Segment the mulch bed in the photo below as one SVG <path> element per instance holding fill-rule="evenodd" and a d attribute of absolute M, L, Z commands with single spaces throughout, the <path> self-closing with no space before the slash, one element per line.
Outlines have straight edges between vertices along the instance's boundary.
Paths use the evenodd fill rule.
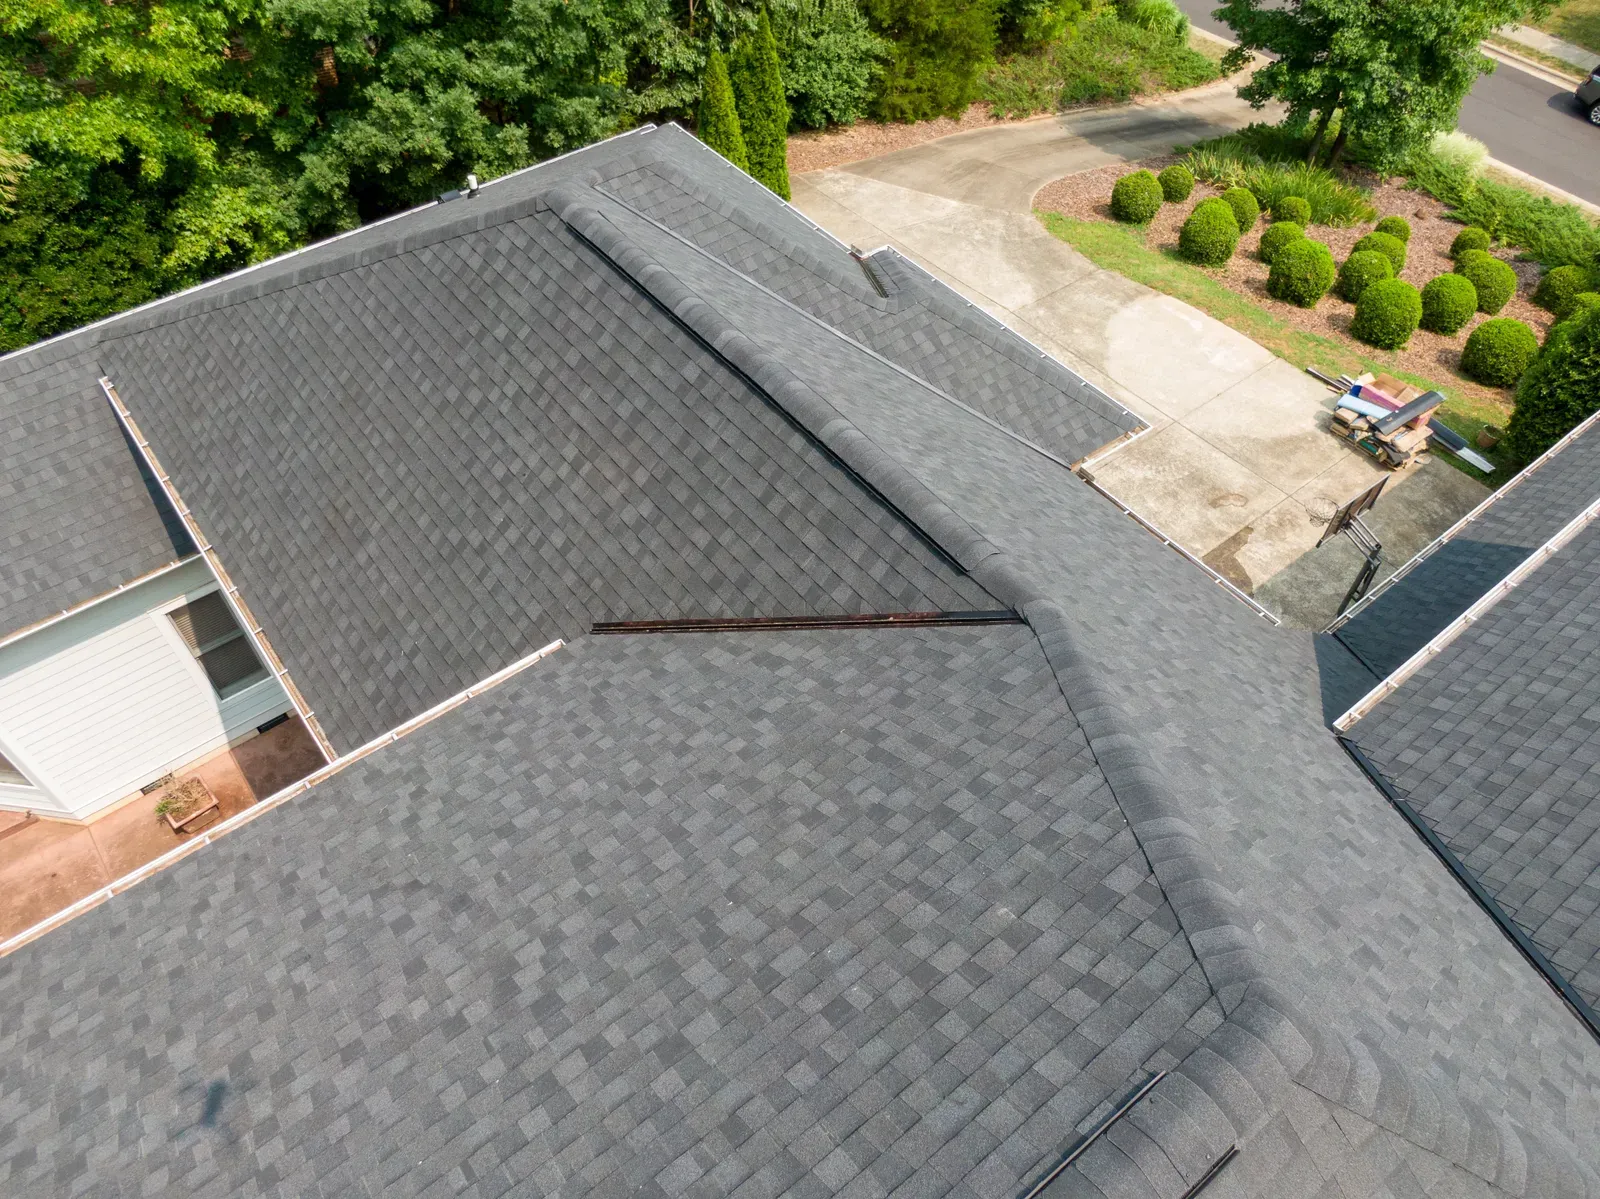
<path fill-rule="evenodd" d="M 1466 328 L 1449 337 L 1418 329 L 1404 351 L 1381 351 L 1355 340 L 1348 332 L 1356 307 L 1331 293 L 1309 310 L 1271 298 L 1266 291 L 1268 268 L 1255 253 L 1262 233 L 1270 224 L 1265 214 L 1255 229 L 1245 233 L 1228 265 L 1207 273 L 1296 328 L 1342 342 L 1368 356 L 1424 377 L 1446 375 L 1466 393 L 1510 407 L 1511 391 L 1479 385 L 1459 374 L 1460 353 L 1472 328 L 1490 317 L 1476 313 Z M 1399 276 L 1420 288 L 1432 278 L 1453 269 L 1448 249 L 1463 225 L 1443 217 L 1445 206 L 1426 194 L 1370 175 L 1360 181 L 1371 188 L 1371 200 L 1380 215 L 1403 215 L 1412 225 L 1406 265 Z M 1045 186 L 1035 195 L 1034 208 L 1081 220 L 1112 220 L 1108 204 L 1115 179 L 1142 166 L 1157 171 L 1181 159 L 1169 155 L 1094 169 L 1061 178 Z M 1497 316 L 1523 320 L 1542 338 L 1554 317 L 1529 299 L 1541 273 L 1538 263 L 1513 261 L 1513 251 L 1496 250 L 1518 275 L 1518 291 Z M 1176 248 L 1181 225 L 1196 204 L 1222 190 L 1200 183 L 1184 203 L 1165 204 L 1147 229 L 1146 243 L 1154 249 Z M 1345 228 L 1310 226 L 1307 235 L 1329 245 L 1336 262 L 1342 262 L 1355 242 L 1374 227 L 1371 223 Z"/>
<path fill-rule="evenodd" d="M 941 118 L 913 123 L 882 123 L 864 121 L 820 131 L 808 131 L 791 135 L 788 140 L 788 167 L 791 175 L 828 168 L 874 157 L 964 131 L 1034 118 L 1007 119 L 993 115 L 987 102 L 970 105 L 959 119 Z"/>

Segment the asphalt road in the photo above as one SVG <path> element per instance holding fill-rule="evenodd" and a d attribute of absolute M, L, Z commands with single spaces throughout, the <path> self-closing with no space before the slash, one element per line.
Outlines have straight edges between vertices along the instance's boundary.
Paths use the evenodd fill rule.
<path fill-rule="evenodd" d="M 1600 127 L 1591 126 L 1577 107 L 1568 86 L 1556 85 L 1501 61 L 1493 74 L 1481 77 L 1462 106 L 1458 127 L 1487 144 L 1493 157 L 1593 203 L 1600 203 Z M 1216 0 L 1176 0 L 1195 26 L 1231 39 L 1231 30 L 1210 16 Z"/>

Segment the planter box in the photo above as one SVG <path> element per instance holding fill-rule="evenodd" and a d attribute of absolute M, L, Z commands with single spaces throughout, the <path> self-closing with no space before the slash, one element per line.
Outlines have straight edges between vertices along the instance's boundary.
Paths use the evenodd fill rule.
<path fill-rule="evenodd" d="M 168 805 L 160 814 L 174 832 L 180 834 L 193 831 L 193 826 L 201 822 L 210 815 L 220 815 L 219 803 L 202 779 L 192 778 L 179 784 L 164 796 L 161 805 Z"/>

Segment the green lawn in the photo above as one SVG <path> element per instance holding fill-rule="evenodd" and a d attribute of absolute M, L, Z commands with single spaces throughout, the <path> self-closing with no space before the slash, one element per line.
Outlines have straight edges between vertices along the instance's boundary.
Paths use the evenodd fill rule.
<path fill-rule="evenodd" d="M 1314 367 L 1331 376 L 1387 372 L 1420 388 L 1437 390 L 1448 398 L 1439 415 L 1445 424 L 1472 440 L 1485 424 L 1505 425 L 1507 413 L 1501 405 L 1467 394 L 1453 383 L 1422 377 L 1398 368 L 1382 350 L 1360 351 L 1332 339 L 1295 328 L 1255 302 L 1235 292 L 1203 270 L 1146 245 L 1141 230 L 1102 221 L 1077 221 L 1052 212 L 1036 213 L 1046 229 L 1098 265 L 1181 300 L 1218 319 L 1299 368 Z M 1487 478 L 1449 453 L 1439 457 L 1493 488 L 1500 486 L 1515 473 L 1509 462 L 1495 451 L 1485 454 L 1497 467 Z"/>
<path fill-rule="evenodd" d="M 1543 20 L 1536 23 L 1536 27 L 1600 55 L 1600 0 L 1568 0 L 1557 7 Z"/>

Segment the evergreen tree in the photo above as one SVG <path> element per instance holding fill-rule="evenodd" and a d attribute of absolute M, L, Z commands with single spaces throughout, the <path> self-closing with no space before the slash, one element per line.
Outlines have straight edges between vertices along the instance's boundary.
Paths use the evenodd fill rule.
<path fill-rule="evenodd" d="M 733 88 L 740 124 L 748 152 L 750 173 L 761 183 L 786 200 L 791 196 L 787 166 L 787 130 L 790 116 L 786 100 L 777 49 L 767 12 L 762 10 L 754 31 L 741 39 L 735 48 L 732 65 Z"/>
<path fill-rule="evenodd" d="M 1546 345 L 1519 381 L 1515 407 L 1508 427 L 1507 446 L 1515 457 L 1525 463 L 1542 453 L 1600 406 L 1600 309 L 1588 309 L 1556 325 L 1549 334 Z"/>
<path fill-rule="evenodd" d="M 742 170 L 749 171 L 749 158 L 725 61 L 720 51 L 713 45 L 709 53 L 703 79 L 701 100 L 697 122 L 697 132 L 702 141 Z"/>

